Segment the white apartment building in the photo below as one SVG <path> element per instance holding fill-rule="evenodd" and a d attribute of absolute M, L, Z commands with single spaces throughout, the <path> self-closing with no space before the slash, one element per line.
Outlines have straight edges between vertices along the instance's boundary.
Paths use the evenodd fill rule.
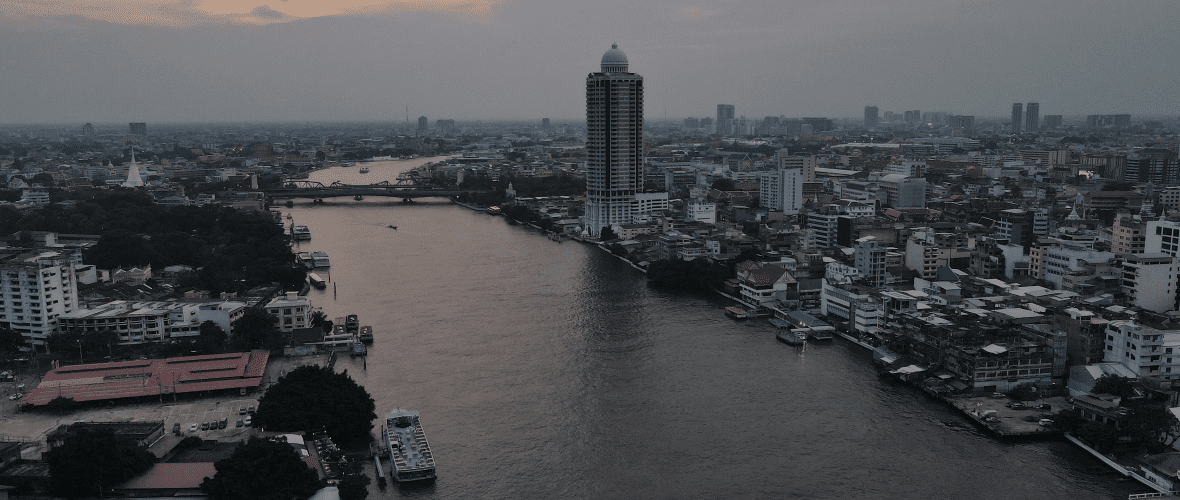
<path fill-rule="evenodd" d="M 1176 274 L 1175 257 L 1164 253 L 1144 253 L 1140 254 L 1131 254 L 1124 257 L 1122 264 L 1121 289 L 1125 293 L 1128 305 L 1132 305 L 1160 313 L 1175 309 L 1176 295 Z"/>
<path fill-rule="evenodd" d="M 926 208 L 926 182 L 924 178 L 913 178 L 898 174 L 890 174 L 881 177 L 877 182 L 888 194 L 888 204 L 894 208 Z"/>
<path fill-rule="evenodd" d="M 309 298 L 300 296 L 295 292 L 287 292 L 284 296 L 273 298 L 265 307 L 266 312 L 277 317 L 277 325 L 281 331 L 285 332 L 310 327 L 313 309 Z"/>
<path fill-rule="evenodd" d="M 642 192 L 635 194 L 635 198 L 632 210 L 633 215 L 648 215 L 668 212 L 670 208 L 669 198 L 667 192 Z"/>
<path fill-rule="evenodd" d="M 799 169 L 803 177 L 803 182 L 815 182 L 815 178 L 817 163 L 817 159 L 815 155 L 792 156 L 788 154 L 787 149 L 779 150 L 778 156 L 778 169 Z"/>
<path fill-rule="evenodd" d="M 165 341 L 178 338 L 199 336 L 200 325 L 211 320 L 228 334 L 232 333 L 232 323 L 244 314 L 247 304 L 240 302 L 191 303 L 172 301 L 133 302 L 119 300 L 89 308 L 78 309 L 59 317 L 59 330 L 88 332 L 113 331 L 119 335 L 121 344 L 134 344 Z"/>
<path fill-rule="evenodd" d="M 874 334 L 878 332 L 884 320 L 883 309 L 870 290 L 853 285 L 834 284 L 829 280 L 825 279 L 822 284 L 821 299 L 821 310 L 823 314 L 833 316 L 849 322 L 849 328 L 854 331 Z"/>
<path fill-rule="evenodd" d="M 1063 277 L 1076 273 L 1085 272 L 1087 264 L 1097 264 L 1108 262 L 1115 257 L 1115 253 L 1055 245 L 1044 249 L 1042 262 L 1044 271 L 1044 280 L 1054 284 L 1056 289 L 1062 289 Z"/>
<path fill-rule="evenodd" d="M 77 283 L 73 271 L 73 260 L 67 251 L 35 250 L 27 252 L 17 252 L 0 255 L 0 299 L 2 303 L 0 310 L 0 326 L 16 331 L 28 339 L 33 347 L 44 345 L 45 338 L 56 330 L 58 316 L 72 312 L 78 307 Z"/>
<path fill-rule="evenodd" d="M 854 244 L 854 261 L 856 269 L 869 283 L 878 288 L 884 286 L 887 277 L 886 268 L 886 248 L 874 236 L 867 236 L 856 240 Z"/>
<path fill-rule="evenodd" d="M 712 224 L 716 224 L 717 220 L 716 213 L 716 204 L 703 201 L 691 201 L 686 204 L 686 221 L 690 222 L 697 221 Z"/>
<path fill-rule="evenodd" d="M 1106 335 L 1104 361 L 1119 363 L 1141 376 L 1157 376 L 1171 380 L 1180 379 L 1180 331 L 1172 330 L 1158 330 L 1126 320 L 1116 320 L 1109 323 L 1105 331 Z"/>
<path fill-rule="evenodd" d="M 770 210 L 775 211 L 780 211 L 788 215 L 799 215 L 803 202 L 803 184 L 805 176 L 801 169 L 789 168 L 763 172 L 760 178 L 760 204 Z"/>

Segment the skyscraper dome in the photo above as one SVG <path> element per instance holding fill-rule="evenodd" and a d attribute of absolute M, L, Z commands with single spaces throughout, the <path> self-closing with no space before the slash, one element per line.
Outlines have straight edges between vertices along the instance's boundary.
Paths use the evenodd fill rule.
<path fill-rule="evenodd" d="M 624 52 L 618 49 L 617 44 L 612 43 L 612 48 L 604 53 L 601 62 L 601 73 L 624 73 L 628 72 L 628 60 Z"/>

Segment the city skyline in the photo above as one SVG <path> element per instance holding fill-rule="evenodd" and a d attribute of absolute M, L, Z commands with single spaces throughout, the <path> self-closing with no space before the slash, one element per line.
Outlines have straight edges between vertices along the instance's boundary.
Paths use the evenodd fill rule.
<path fill-rule="evenodd" d="M 870 102 L 882 110 L 927 109 L 981 117 L 1003 117 L 1012 102 L 1040 102 L 1043 114 L 1077 116 L 1092 114 L 1180 115 L 1174 98 L 1180 85 L 1163 64 L 1180 46 L 1169 30 L 1180 10 L 1167 2 L 1138 2 L 1127 5 L 1050 1 L 1016 4 L 995 0 L 963 7 L 924 0 L 884 5 L 859 1 L 800 2 L 787 9 L 774 2 L 749 2 L 724 8 L 677 2 L 631 9 L 617 2 L 589 12 L 567 3 L 523 2 L 346 4 L 344 8 L 297 1 L 264 4 L 66 3 L 43 7 L 3 0 L 0 90 L 8 97 L 0 107 L 2 123 L 171 123 L 306 121 L 400 121 L 405 115 L 472 120 L 572 119 L 580 115 L 581 62 L 598 54 L 595 48 L 614 40 L 646 68 L 649 118 L 713 117 L 717 103 L 734 104 L 737 115 L 859 117 Z M 611 13 L 625 8 L 630 15 L 619 23 Z"/>

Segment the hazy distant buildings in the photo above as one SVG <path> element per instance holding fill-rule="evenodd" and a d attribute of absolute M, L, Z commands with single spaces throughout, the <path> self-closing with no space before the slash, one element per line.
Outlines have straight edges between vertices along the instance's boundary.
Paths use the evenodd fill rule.
<path fill-rule="evenodd" d="M 628 58 L 612 43 L 612 48 L 602 55 L 601 72 L 589 74 L 586 81 L 587 129 L 586 153 L 587 157 L 586 175 L 587 191 L 584 220 L 588 232 L 593 236 L 599 236 L 603 227 L 631 223 L 633 206 L 644 179 L 642 158 L 643 94 L 643 77 L 629 72 Z"/>
<path fill-rule="evenodd" d="M 1022 122 L 1023 118 L 1023 103 L 1013 103 L 1011 114 L 1011 134 L 1017 134 L 1021 133 Z"/>
<path fill-rule="evenodd" d="M 685 118 L 683 122 L 683 128 L 686 130 L 694 130 L 700 127 L 700 123 L 698 119 L 690 117 L 691 118 Z"/>
<path fill-rule="evenodd" d="M 1038 131 L 1039 123 L 1039 103 L 1031 102 L 1027 104 L 1025 115 L 1026 115 L 1025 130 L 1026 133 L 1035 133 Z"/>
<path fill-rule="evenodd" d="M 95 134 L 93 125 L 90 123 L 86 123 L 82 128 L 82 135 L 88 137 L 93 137 Z"/>
<path fill-rule="evenodd" d="M 804 117 L 800 119 L 803 125 L 809 126 L 812 133 L 828 131 L 833 130 L 833 124 L 831 118 L 815 117 Z"/>
<path fill-rule="evenodd" d="M 869 129 L 873 129 L 878 127 L 878 116 L 879 110 L 877 106 L 866 106 L 864 109 L 864 128 Z"/>
<path fill-rule="evenodd" d="M 134 135 L 146 136 L 147 132 L 146 123 L 138 122 L 129 123 L 129 134 Z"/>
<path fill-rule="evenodd" d="M 735 109 L 734 105 L 728 104 L 717 104 L 716 134 L 723 135 L 731 133 L 732 128 L 735 115 Z"/>
<path fill-rule="evenodd" d="M 429 129 L 429 124 L 428 120 L 426 116 L 420 116 L 418 119 L 418 132 L 425 132 Z"/>
<path fill-rule="evenodd" d="M 953 128 L 960 128 L 966 130 L 972 129 L 974 124 L 974 116 L 956 115 L 950 115 L 948 118 L 948 125 Z"/>
<path fill-rule="evenodd" d="M 1045 115 L 1042 122 L 1044 128 L 1052 128 L 1061 127 L 1063 123 L 1062 115 Z"/>
<path fill-rule="evenodd" d="M 438 133 L 444 135 L 454 133 L 456 128 L 454 119 L 439 119 L 435 121 L 435 126 Z M 547 117 L 544 121 L 543 127 L 547 130 L 549 129 L 548 124 L 548 120 Z"/>
<path fill-rule="evenodd" d="M 904 111 L 904 120 L 907 124 L 915 126 L 919 125 L 921 122 L 921 110 L 913 110 L 909 111 Z"/>
<path fill-rule="evenodd" d="M 1087 115 L 1086 122 L 1086 126 L 1092 128 L 1121 128 L 1130 126 L 1130 114 L 1117 114 L 1115 115 Z"/>

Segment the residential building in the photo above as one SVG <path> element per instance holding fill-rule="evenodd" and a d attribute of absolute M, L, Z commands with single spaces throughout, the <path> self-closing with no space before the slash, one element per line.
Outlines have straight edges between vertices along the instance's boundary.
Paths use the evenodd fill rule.
<path fill-rule="evenodd" d="M 632 209 L 637 194 L 641 191 L 644 177 L 642 155 L 643 133 L 643 77 L 630 72 L 627 56 L 615 45 L 602 56 L 600 72 L 590 74 L 586 81 L 587 116 L 586 167 L 587 197 L 585 208 L 586 228 L 592 236 L 597 236 L 603 227 L 632 222 Z"/>
<path fill-rule="evenodd" d="M 735 107 L 731 104 L 717 104 L 717 115 L 715 124 L 716 128 L 715 133 L 718 135 L 727 135 L 731 133 L 733 128 L 735 113 Z"/>
<path fill-rule="evenodd" d="M 1175 311 L 1177 276 L 1174 256 L 1163 253 L 1139 253 L 1125 256 L 1122 262 L 1122 278 L 1121 287 L 1126 296 L 1127 304 L 1162 313 L 1171 310 Z"/>
<path fill-rule="evenodd" d="M 1117 255 L 1124 255 L 1144 253 L 1147 231 L 1143 221 L 1131 217 L 1130 212 L 1125 210 L 1120 210 L 1116 216 L 1112 227 L 1111 246 L 1111 251 Z"/>
<path fill-rule="evenodd" d="M 1020 134 L 1023 118 L 1023 103 L 1013 103 L 1011 114 L 1011 134 Z"/>
<path fill-rule="evenodd" d="M 1125 366 L 1140 376 L 1156 376 L 1170 380 L 1180 379 L 1180 330 L 1159 330 L 1127 320 L 1110 321 L 1106 328 L 1105 361 L 1119 363 Z"/>
<path fill-rule="evenodd" d="M 770 210 L 775 211 L 780 211 L 788 215 L 799 215 L 803 202 L 803 191 L 804 175 L 801 169 L 795 168 L 781 168 L 776 170 L 763 172 L 760 178 L 760 204 Z"/>
<path fill-rule="evenodd" d="M 228 334 L 232 333 L 232 323 L 244 314 L 247 305 L 242 302 L 188 303 L 172 301 L 152 302 L 131 302 L 119 300 L 63 314 L 58 318 L 60 331 L 96 332 L 101 331 L 113 331 L 119 335 L 120 344 L 134 344 L 165 341 L 185 337 L 194 337 L 200 335 L 200 325 L 211 320 Z"/>
<path fill-rule="evenodd" d="M 296 329 L 309 328 L 313 309 L 309 298 L 300 296 L 295 292 L 288 292 L 283 296 L 274 298 L 264 306 L 266 312 L 276 317 L 276 325 L 282 332 L 288 332 Z"/>
<path fill-rule="evenodd" d="M 1026 118 L 1024 130 L 1025 133 L 1037 133 L 1040 122 L 1039 111 L 1039 103 L 1031 102 L 1026 105 Z"/>
<path fill-rule="evenodd" d="M 874 129 L 878 127 L 878 123 L 879 111 L 877 106 L 866 106 L 864 109 L 864 119 L 863 126 L 867 129 Z"/>
<path fill-rule="evenodd" d="M 887 277 L 886 268 L 886 258 L 887 248 L 871 235 L 857 240 L 854 245 L 854 264 L 862 277 L 870 284 L 878 288 L 884 286 Z"/>
<path fill-rule="evenodd" d="M 887 204 L 894 208 L 926 208 L 926 180 L 922 178 L 913 178 L 900 174 L 890 174 L 881 177 L 877 182 L 888 192 L 888 199 Z"/>
<path fill-rule="evenodd" d="M 0 299 L 2 303 L 0 311 L 0 327 L 11 329 L 26 337 L 34 348 L 43 345 L 47 336 L 57 330 L 57 319 L 60 315 L 74 311 L 78 306 L 77 282 L 73 272 L 73 258 L 68 251 L 58 251 L 46 249 L 38 249 L 26 252 L 13 252 L 0 254 Z"/>

